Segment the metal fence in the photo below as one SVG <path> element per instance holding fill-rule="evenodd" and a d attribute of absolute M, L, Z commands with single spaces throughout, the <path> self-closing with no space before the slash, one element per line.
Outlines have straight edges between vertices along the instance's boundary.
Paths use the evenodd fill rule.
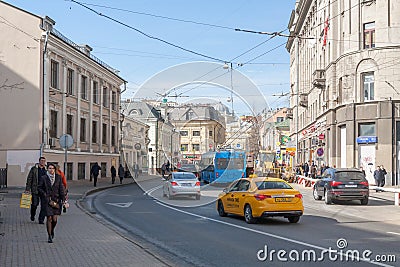
<path fill-rule="evenodd" d="M 5 168 L 0 168 L 0 188 L 6 188 L 7 186 L 7 167 Z"/>

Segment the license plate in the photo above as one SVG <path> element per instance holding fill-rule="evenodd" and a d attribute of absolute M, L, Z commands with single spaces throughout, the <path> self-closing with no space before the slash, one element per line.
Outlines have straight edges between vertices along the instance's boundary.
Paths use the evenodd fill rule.
<path fill-rule="evenodd" d="M 190 183 L 182 183 L 182 186 L 192 186 L 192 184 Z"/>
<path fill-rule="evenodd" d="M 275 198 L 275 202 L 291 202 L 292 200 L 292 198 L 288 198 L 280 197 L 279 198 Z"/>
<path fill-rule="evenodd" d="M 350 188 L 357 188 L 357 185 L 345 185 L 345 187 Z"/>

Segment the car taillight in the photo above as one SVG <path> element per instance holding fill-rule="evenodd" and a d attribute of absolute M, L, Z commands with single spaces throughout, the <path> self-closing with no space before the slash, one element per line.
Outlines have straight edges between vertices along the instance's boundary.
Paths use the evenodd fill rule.
<path fill-rule="evenodd" d="M 330 185 L 333 186 L 338 186 L 338 185 L 342 184 L 342 182 L 334 181 L 330 181 Z"/>
<path fill-rule="evenodd" d="M 174 181 L 172 181 L 171 184 L 171 186 L 178 186 L 178 183 Z"/>
<path fill-rule="evenodd" d="M 200 182 L 198 182 L 200 181 L 196 182 L 195 186 L 200 186 Z"/>
<path fill-rule="evenodd" d="M 369 185 L 368 181 L 364 181 L 360 182 L 360 185 L 369 186 Z"/>
<path fill-rule="evenodd" d="M 302 197 L 302 194 L 297 194 L 293 196 L 301 199 L 302 199 L 303 195 Z"/>
<path fill-rule="evenodd" d="M 272 196 L 270 195 L 259 194 L 255 194 L 254 196 L 256 199 L 257 200 L 263 200 L 267 198 L 272 198 Z"/>

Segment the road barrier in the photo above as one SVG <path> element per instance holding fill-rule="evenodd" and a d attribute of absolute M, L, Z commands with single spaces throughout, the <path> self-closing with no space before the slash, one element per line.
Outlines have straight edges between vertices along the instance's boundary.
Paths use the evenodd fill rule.
<path fill-rule="evenodd" d="M 310 177 L 308 177 L 301 175 L 296 175 L 295 182 L 304 186 L 305 187 L 313 187 L 314 185 L 319 179 L 315 179 Z"/>

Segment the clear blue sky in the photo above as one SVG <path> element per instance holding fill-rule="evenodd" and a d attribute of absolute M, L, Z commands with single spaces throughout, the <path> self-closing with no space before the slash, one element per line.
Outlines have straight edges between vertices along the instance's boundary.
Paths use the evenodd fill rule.
<path fill-rule="evenodd" d="M 281 31 L 286 29 L 295 0 L 217 0 L 188 1 L 182 0 L 160 0 L 152 1 L 146 0 L 104 1 L 82 0 L 81 3 L 112 18 L 150 35 L 209 57 L 235 63 L 249 63 L 235 69 L 248 77 L 258 86 L 272 107 L 287 105 L 287 98 L 277 98 L 270 95 L 289 91 L 289 55 L 284 45 L 270 52 L 268 51 L 286 42 L 286 38 L 277 37 L 261 45 L 250 52 L 240 56 L 243 53 L 267 40 L 270 36 L 238 32 L 232 29 L 236 28 L 270 32 Z M 214 60 L 189 53 L 155 40 L 148 38 L 134 30 L 100 16 L 73 2 L 61 0 L 7 0 L 7 2 L 40 16 L 47 15 L 56 21 L 55 28 L 77 44 L 89 44 L 93 49 L 93 54 L 114 68 L 120 70 L 120 76 L 128 81 L 128 90 L 122 98 L 131 98 L 141 85 L 157 73 L 178 64 L 196 61 L 216 61 Z M 201 96 L 204 91 L 192 90 L 191 97 Z M 217 95 L 223 95 L 222 103 L 229 92 L 218 92 Z"/>

